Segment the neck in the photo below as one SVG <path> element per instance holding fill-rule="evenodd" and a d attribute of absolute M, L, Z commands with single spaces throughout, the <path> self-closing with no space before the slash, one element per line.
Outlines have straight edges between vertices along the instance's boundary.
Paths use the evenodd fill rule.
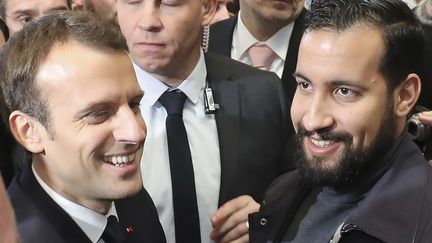
<path fill-rule="evenodd" d="M 289 23 L 271 23 L 270 21 L 263 19 L 257 20 L 252 14 L 252 13 L 245 11 L 242 10 L 241 15 L 241 19 L 248 30 L 257 40 L 263 42 L 263 41 L 267 41 L 269 39 L 281 29 L 287 25 Z"/>
<path fill-rule="evenodd" d="M 40 160 L 37 156 L 33 155 L 33 166 L 38 176 L 42 179 L 45 184 L 55 192 L 63 197 L 68 200 L 75 203 L 90 209 L 100 214 L 105 215 L 109 210 L 112 204 L 112 200 L 91 198 L 80 197 L 79 193 L 75 193 L 65 190 L 66 186 L 62 186 L 63 182 L 60 181 L 55 178 L 50 176 L 45 165 L 43 161 Z"/>
<path fill-rule="evenodd" d="M 187 59 L 180 59 L 176 60 L 174 59 L 170 61 L 172 65 L 168 65 L 165 67 L 155 72 L 149 72 L 152 76 L 170 87 L 175 88 L 179 86 L 193 71 L 198 63 L 200 56 L 200 45 L 198 48 L 194 49 Z"/>

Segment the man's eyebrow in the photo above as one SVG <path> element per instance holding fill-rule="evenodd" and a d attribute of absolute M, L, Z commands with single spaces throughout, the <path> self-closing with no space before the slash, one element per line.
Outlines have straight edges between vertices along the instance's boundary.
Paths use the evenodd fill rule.
<path fill-rule="evenodd" d="M 351 80 L 339 79 L 334 79 L 336 80 L 331 80 L 324 82 L 327 84 L 333 86 L 345 86 L 354 87 L 361 90 L 367 90 L 367 88 L 363 85 L 359 84 L 359 82 L 355 82 Z M 311 80 L 304 75 L 300 73 L 297 72 L 293 74 L 294 79 L 295 78 L 300 78 L 306 81 L 307 82 L 312 83 Z"/>
<path fill-rule="evenodd" d="M 73 115 L 74 119 L 79 120 L 81 119 L 89 113 L 96 110 L 105 109 L 108 107 L 110 107 L 117 102 L 110 100 L 98 100 L 86 105 L 85 107 L 79 110 Z"/>
<path fill-rule="evenodd" d="M 293 77 L 295 78 L 299 78 L 303 79 L 308 82 L 311 82 L 311 80 L 304 75 L 298 72 L 294 72 L 296 73 L 293 73 Z"/>
<path fill-rule="evenodd" d="M 27 15 L 31 15 L 35 13 L 35 11 L 31 9 L 19 9 L 14 11 L 13 11 L 11 15 L 14 16 Z"/>
<path fill-rule="evenodd" d="M 131 100 L 139 99 L 143 99 L 142 98 L 144 95 L 144 91 L 142 90 L 140 90 L 136 92 L 132 95 L 132 99 Z"/>
<path fill-rule="evenodd" d="M 56 11 L 68 10 L 70 9 L 66 6 L 57 6 L 59 7 L 55 7 L 47 10 L 47 12 Z"/>

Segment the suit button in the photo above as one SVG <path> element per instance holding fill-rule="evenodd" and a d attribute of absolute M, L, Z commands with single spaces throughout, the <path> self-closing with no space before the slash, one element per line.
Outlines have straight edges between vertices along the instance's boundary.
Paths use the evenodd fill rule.
<path fill-rule="evenodd" d="M 267 223 L 268 222 L 266 218 L 261 218 L 260 220 L 260 224 L 263 226 L 265 226 Z"/>

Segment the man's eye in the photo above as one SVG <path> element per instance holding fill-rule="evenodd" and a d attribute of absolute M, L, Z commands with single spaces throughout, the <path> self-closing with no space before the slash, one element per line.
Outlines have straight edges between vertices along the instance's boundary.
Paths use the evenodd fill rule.
<path fill-rule="evenodd" d="M 311 86 L 308 82 L 298 82 L 298 87 L 303 90 L 306 91 L 312 90 L 311 89 L 312 87 Z"/>
<path fill-rule="evenodd" d="M 347 88 L 341 87 L 343 88 L 339 88 L 336 90 L 336 94 L 346 97 L 352 97 L 356 95 L 356 92 L 348 88 Z"/>
<path fill-rule="evenodd" d="M 32 21 L 33 18 L 30 16 L 21 16 L 18 18 L 19 22 L 22 22 L 20 23 L 25 24 L 31 21 Z"/>
<path fill-rule="evenodd" d="M 177 0 L 163 0 L 160 2 L 164 5 L 171 6 L 175 6 L 179 4 L 179 1 Z"/>
<path fill-rule="evenodd" d="M 105 110 L 100 110 L 102 111 L 97 111 L 91 112 L 85 116 L 85 119 L 88 123 L 93 124 L 98 124 L 102 123 L 109 118 L 109 112 Z"/>
<path fill-rule="evenodd" d="M 140 112 L 140 102 L 134 101 L 133 101 L 129 103 L 129 107 L 136 113 L 136 112 Z"/>

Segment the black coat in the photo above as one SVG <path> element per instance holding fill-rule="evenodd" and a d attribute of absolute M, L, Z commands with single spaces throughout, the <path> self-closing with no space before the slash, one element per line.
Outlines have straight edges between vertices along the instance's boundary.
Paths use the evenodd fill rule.
<path fill-rule="evenodd" d="M 416 242 L 421 243 L 432 242 L 432 168 L 425 160 L 418 148 L 411 140 L 408 135 L 404 134 L 401 139 L 393 148 L 385 158 L 392 162 L 390 166 L 372 187 L 366 196 L 345 220 L 344 225 L 356 225 L 356 229 L 348 230 L 343 234 L 339 242 L 347 243 L 364 242 L 380 242 L 397 243 Z M 272 184 L 266 194 L 264 202 L 259 212 L 249 216 L 250 232 L 250 242 L 281 242 L 297 210 L 303 201 L 312 190 L 313 186 L 307 183 L 296 170 L 282 176 Z"/>
<path fill-rule="evenodd" d="M 90 240 L 81 229 L 73 220 L 43 189 L 36 180 L 36 179 L 29 165 L 21 174 L 15 177 L 8 189 L 9 196 L 15 213 L 19 232 L 22 242 L 41 243 L 53 242 L 60 243 L 82 243 L 91 242 Z M 155 206 L 146 191 L 143 189 L 135 196 L 125 199 L 115 201 L 116 210 L 118 214 L 120 224 L 125 231 L 127 236 L 127 242 L 146 243 L 162 243 L 166 241 L 163 231 L 158 218 Z M 131 233 L 125 230 L 130 226 L 134 229 Z"/>

